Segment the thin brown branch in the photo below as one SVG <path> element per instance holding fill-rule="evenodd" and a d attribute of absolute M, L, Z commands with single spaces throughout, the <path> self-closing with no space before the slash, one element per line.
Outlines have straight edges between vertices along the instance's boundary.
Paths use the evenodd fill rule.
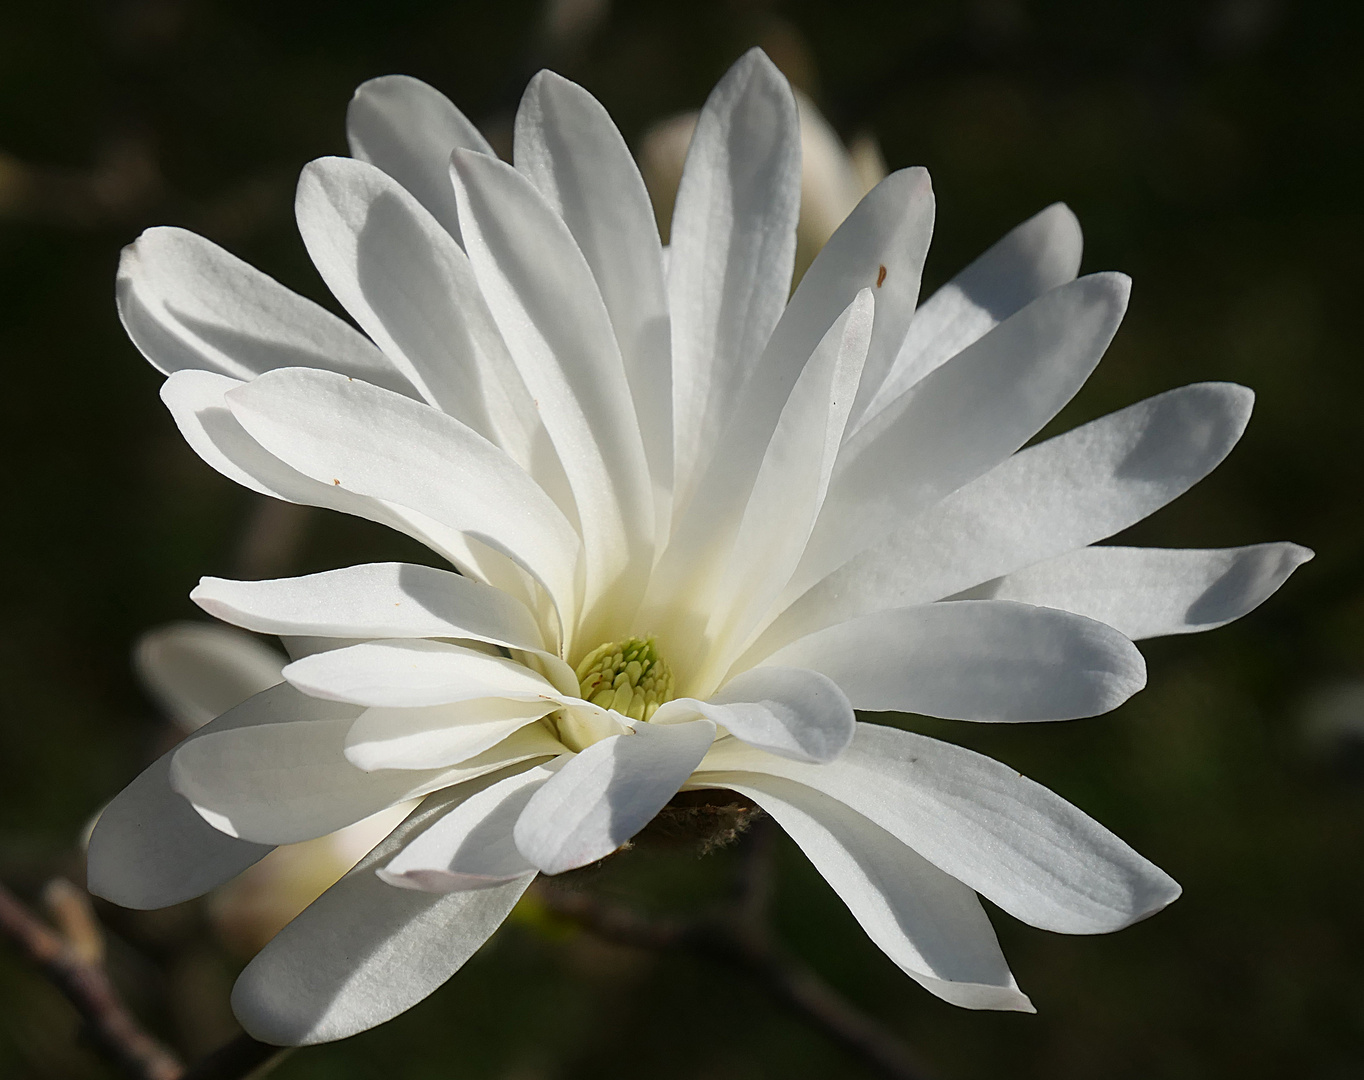
<path fill-rule="evenodd" d="M 0 883 L 0 932 L 27 960 L 38 968 L 76 1008 L 85 1022 L 90 1040 L 99 1052 L 136 1080 L 179 1080 L 185 1071 L 180 1061 L 145 1030 L 125 1006 L 101 965 L 88 959 L 89 942 L 76 946 L 39 919 L 5 886 Z M 49 890 L 57 894 L 60 906 L 73 904 L 74 887 Z M 68 910 L 66 918 L 76 917 Z"/>
<path fill-rule="evenodd" d="M 40 893 L 43 906 L 74 960 L 94 966 L 103 965 L 105 953 L 105 942 L 103 930 L 96 915 L 88 893 L 64 878 L 58 877 L 50 880 Z"/>
<path fill-rule="evenodd" d="M 654 919 L 592 896 L 541 881 L 537 889 L 544 904 L 557 915 L 608 941 L 653 951 L 686 950 L 746 972 L 790 1008 L 815 1023 L 835 1042 L 891 1080 L 925 1080 L 927 1074 L 909 1049 L 873 1019 L 862 1013 L 810 968 L 778 947 L 767 932 L 765 915 L 771 888 L 771 859 L 774 834 L 768 822 L 752 836 L 741 867 L 737 903 L 713 916 L 694 920 Z"/>

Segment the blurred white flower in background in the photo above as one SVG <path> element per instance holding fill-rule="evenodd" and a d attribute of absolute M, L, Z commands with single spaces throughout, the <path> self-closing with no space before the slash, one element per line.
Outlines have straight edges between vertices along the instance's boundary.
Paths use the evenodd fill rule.
<path fill-rule="evenodd" d="M 289 659 L 253 635 L 222 625 L 184 621 L 161 626 L 144 633 L 133 646 L 133 667 L 143 687 L 164 713 L 185 735 L 191 733 L 243 701 L 283 681 L 282 670 Z"/>
<path fill-rule="evenodd" d="M 790 295 L 801 187 L 801 123 L 786 80 L 755 50 L 732 67 L 700 112 L 678 189 L 666 262 L 644 181 L 608 114 L 584 89 L 546 71 L 530 82 L 515 124 L 515 167 L 501 162 L 449 100 L 409 77 L 377 78 L 357 90 L 347 122 L 354 159 L 320 159 L 302 172 L 296 214 L 312 260 L 364 335 L 199 236 L 154 228 L 124 253 L 118 296 L 127 332 L 167 379 L 161 395 L 189 443 L 212 467 L 257 492 L 366 517 L 409 534 L 461 572 L 390 562 L 260 583 L 204 578 L 193 599 L 219 618 L 287 641 L 286 679 L 201 728 L 139 777 L 106 810 L 90 842 L 90 888 L 130 907 L 167 905 L 219 886 L 280 845 L 313 839 L 411 799 L 425 800 L 389 837 L 266 946 L 239 978 L 232 1002 L 247 1031 L 268 1042 L 307 1043 L 343 1037 L 392 1017 L 438 987 L 490 936 L 537 873 L 559 873 L 610 855 L 682 789 L 736 790 L 769 812 L 809 856 L 879 947 L 929 991 L 964 1007 L 1028 1010 L 976 894 L 1032 925 L 1067 933 L 1111 932 L 1161 908 L 1179 893 L 1173 880 L 1081 811 L 1009 767 L 947 743 L 854 718 L 854 708 L 1002 723 L 1077 718 L 1111 710 L 1145 684 L 1145 666 L 1131 639 L 1206 630 L 1240 616 L 1268 597 L 1311 552 L 1286 543 L 1213 551 L 1093 547 L 1179 496 L 1225 458 L 1250 417 L 1250 391 L 1212 382 L 1170 391 L 1023 450 L 1093 371 L 1126 310 L 1128 279 L 1112 272 L 1077 278 L 1082 240 L 1073 214 L 1057 204 L 1022 224 L 921 305 L 916 302 L 935 206 L 922 168 L 892 173 L 855 206 Z"/>
<path fill-rule="evenodd" d="M 877 142 L 869 133 L 857 136 L 846 148 L 830 125 L 807 95 L 796 89 L 801 145 L 801 184 L 794 277 L 797 282 L 822 247 L 862 198 L 886 176 L 887 170 Z M 664 236 L 669 236 L 672 211 L 687 153 L 700 113 L 690 112 L 671 117 L 648 128 L 640 144 L 639 164 Z"/>
<path fill-rule="evenodd" d="M 186 621 L 169 624 L 144 633 L 134 648 L 134 667 L 145 689 L 182 732 L 188 734 L 259 693 L 281 683 L 288 658 L 254 636 L 231 627 Z M 238 955 L 250 957 L 260 950 L 273 936 L 353 867 L 394 829 L 413 807 L 403 803 L 330 834 L 298 843 L 282 845 L 210 894 L 207 913 L 217 935 Z"/>

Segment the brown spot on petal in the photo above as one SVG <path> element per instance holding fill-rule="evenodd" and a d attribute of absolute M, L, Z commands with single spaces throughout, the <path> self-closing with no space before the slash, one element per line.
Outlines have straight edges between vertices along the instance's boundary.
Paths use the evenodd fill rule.
<path fill-rule="evenodd" d="M 876 287 L 878 288 L 882 287 L 887 275 L 887 268 L 884 264 L 880 265 L 876 281 Z"/>
<path fill-rule="evenodd" d="M 341 483 L 339 479 L 333 479 L 333 484 L 336 486 L 340 486 Z"/>

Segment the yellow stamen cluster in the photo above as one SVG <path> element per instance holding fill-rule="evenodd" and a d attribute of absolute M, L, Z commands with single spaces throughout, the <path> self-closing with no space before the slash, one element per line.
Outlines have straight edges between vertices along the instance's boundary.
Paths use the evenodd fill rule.
<path fill-rule="evenodd" d="M 674 678 L 670 667 L 658 654 L 654 638 L 632 638 L 621 641 L 602 644 L 583 658 L 576 668 L 581 697 L 603 708 L 611 709 L 637 720 L 649 721 L 660 705 L 674 697 Z"/>

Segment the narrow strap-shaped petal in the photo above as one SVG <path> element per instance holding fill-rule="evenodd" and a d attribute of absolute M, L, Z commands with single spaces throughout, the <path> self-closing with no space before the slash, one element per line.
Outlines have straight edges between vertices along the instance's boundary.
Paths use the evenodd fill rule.
<path fill-rule="evenodd" d="M 611 322 L 590 269 L 567 226 L 529 181 L 512 167 L 486 156 L 462 151 L 453 155 L 452 168 L 467 248 L 481 288 L 561 460 L 577 505 L 585 559 L 584 623 L 602 619 L 598 605 L 614 593 L 638 598 L 653 558 L 654 497 L 639 424 Z M 586 636 L 601 640 L 594 630 L 585 630 Z"/>
<path fill-rule="evenodd" d="M 243 379 L 280 367 L 317 367 L 340 372 L 410 395 L 416 393 L 408 379 L 379 349 L 345 322 L 206 239 L 182 229 L 160 226 L 146 231 L 122 253 L 117 280 L 118 313 L 129 336 L 148 360 L 165 375 L 180 370 L 205 370 Z"/>
<path fill-rule="evenodd" d="M 737 396 L 785 307 L 791 281 L 799 207 L 800 153 L 798 111 L 789 85 L 762 51 L 754 48 L 738 60 L 712 91 L 703 108 L 689 148 L 672 219 L 668 282 L 672 329 L 676 497 L 687 499 L 734 407 Z"/>
<path fill-rule="evenodd" d="M 366 332 L 404 370 L 426 399 L 504 449 L 521 467 L 530 469 L 541 422 L 482 296 L 466 255 L 434 218 L 398 182 L 371 164 L 347 158 L 322 158 L 304 168 L 297 187 L 296 210 L 299 228 L 313 262 L 331 290 Z"/>
<path fill-rule="evenodd" d="M 1035 1012 L 1028 998 L 1018 989 L 984 910 L 972 890 L 933 865 L 894 836 L 840 802 L 806 786 L 774 776 L 736 772 L 704 775 L 708 783 L 747 795 L 772 816 L 797 843 L 872 939 L 903 971 L 941 999 L 964 1008 Z"/>
<path fill-rule="evenodd" d="M 844 442 L 821 515 L 789 594 L 794 596 L 909 521 L 917 513 L 999 464 L 1038 432 L 1080 389 L 1110 344 L 1126 309 L 1131 282 L 1124 274 L 1094 274 L 1051 290 L 999 325 L 920 381 Z"/>
<path fill-rule="evenodd" d="M 534 76 L 521 99 L 515 126 L 515 164 L 564 221 L 591 269 L 615 332 L 634 404 L 655 491 L 657 535 L 667 536 L 673 476 L 672 383 L 669 315 L 660 239 L 648 192 L 630 150 L 604 107 L 585 89 L 548 70 Z"/>
<path fill-rule="evenodd" d="M 353 766 L 344 756 L 345 740 L 359 708 L 315 700 L 295 707 L 298 719 L 213 731 L 180 745 L 171 762 L 171 785 L 217 830 L 259 843 L 293 843 L 331 833 L 381 810 L 528 759 L 563 751 L 542 726 L 525 727 L 489 750 L 449 768 L 422 770 L 396 769 L 370 773 Z M 345 710 L 341 718 L 327 719 L 325 709 L 334 715 Z"/>
<path fill-rule="evenodd" d="M 854 426 L 866 421 L 931 371 L 1037 297 L 1077 276 L 1082 252 L 1082 234 L 1077 218 L 1067 206 L 1057 202 L 1013 229 L 921 305 L 915 313 L 903 343 L 875 397 Z"/>
<path fill-rule="evenodd" d="M 213 828 L 170 783 L 171 766 L 176 753 L 198 739 L 250 724 L 276 724 L 309 715 L 331 715 L 332 703 L 310 702 L 288 685 L 278 685 L 259 694 L 202 727 L 147 768 L 102 811 L 90 839 L 87 860 L 87 883 L 91 892 L 128 908 L 147 909 L 172 905 L 200 895 L 236 876 L 269 853 L 273 845 L 247 842 Z"/>
<path fill-rule="evenodd" d="M 401 771 L 375 776 L 351 766 L 341 753 L 345 735 L 359 710 L 329 702 L 333 712 L 347 711 L 341 718 L 313 718 L 212 733 L 181 747 L 171 762 L 171 784 L 211 826 L 229 835 L 259 843 L 281 844 L 307 840 L 330 833 L 414 796 L 432 775 Z"/>
<path fill-rule="evenodd" d="M 274 845 L 254 843 L 224 834 L 204 820 L 169 784 L 170 752 L 146 769 L 100 812 L 89 842 L 86 867 L 86 887 L 91 894 L 132 910 L 154 910 L 200 897 L 236 877 L 274 850 Z"/>
<path fill-rule="evenodd" d="M 890 178 L 858 206 L 841 231 L 825 246 L 798 288 L 731 411 L 731 415 L 686 504 L 675 517 L 674 542 L 684 548 L 713 533 L 721 521 L 737 520 L 795 383 L 822 342 L 837 342 L 839 334 L 830 332 L 847 314 L 862 289 L 872 289 L 876 310 L 867 354 L 897 346 L 914 303 L 908 292 L 916 287 L 932 221 L 932 193 L 921 170 L 907 170 Z M 889 266 L 881 288 L 875 288 L 881 266 Z M 868 377 L 865 362 L 858 386 L 864 386 Z M 886 310 L 898 304 L 906 305 L 904 310 Z"/>
<path fill-rule="evenodd" d="M 445 704 L 488 697 L 527 701 L 558 701 L 560 695 L 548 681 L 522 664 L 509 659 L 451 643 L 421 639 L 400 639 L 362 643 L 306 656 L 285 667 L 284 677 L 307 694 L 368 707 L 412 707 Z"/>
<path fill-rule="evenodd" d="M 921 168 L 899 170 L 884 179 L 858 203 L 820 251 L 798 285 L 767 344 L 752 380 L 773 383 L 773 393 L 782 394 L 781 383 L 789 384 L 791 359 L 807 356 L 831 324 L 862 289 L 873 289 L 876 302 L 875 321 L 865 367 L 848 423 L 855 429 L 859 416 L 885 378 L 914 317 L 922 271 L 933 231 L 935 204 L 928 172 Z"/>
<path fill-rule="evenodd" d="M 447 637 L 468 638 L 517 649 L 540 650 L 546 648 L 541 631 L 523 604 L 497 589 L 458 574 L 417 564 L 375 562 L 298 577 L 260 581 L 237 581 L 205 576 L 191 594 L 191 599 L 212 616 L 259 633 L 361 639 Z"/>
<path fill-rule="evenodd" d="M 477 789 L 470 785 L 456 793 L 427 801 L 340 881 L 283 929 L 247 966 L 234 987 L 231 1006 L 245 1029 L 256 1039 L 278 1045 L 307 1045 L 342 1039 L 386 1021 L 421 1001 L 460 968 L 500 925 L 535 875 L 528 874 L 493 888 L 439 895 L 395 888 L 375 874 L 411 838 Z"/>
<path fill-rule="evenodd" d="M 754 750 L 735 739 L 717 742 L 692 782 L 704 786 L 708 771 L 764 773 L 796 781 L 837 800 L 880 826 L 938 867 L 1024 922 L 1043 929 L 1076 934 L 1109 933 L 1147 916 L 1174 900 L 1181 890 L 1171 878 L 1083 812 L 1014 769 L 969 750 L 923 736 L 875 724 L 859 723 L 853 745 L 831 764 L 809 765 Z"/>
<path fill-rule="evenodd" d="M 456 199 L 449 181 L 448 164 L 453 149 L 463 148 L 491 155 L 495 153 L 480 132 L 447 97 L 420 80 L 404 75 L 389 75 L 368 80 L 357 88 L 347 111 L 347 135 L 352 156 L 377 166 L 412 193 L 457 241 L 461 240 Z"/>
<path fill-rule="evenodd" d="M 533 795 L 514 826 L 515 843 L 523 855 L 543 872 L 557 874 L 604 858 L 644 827 L 675 794 L 706 753 L 715 735 L 715 725 L 707 719 L 700 719 L 669 725 L 636 724 L 632 733 L 612 736 L 596 742 L 566 762 L 553 778 Z"/>
<path fill-rule="evenodd" d="M 1313 558 L 1312 550 L 1287 542 L 1225 549 L 1153 549 L 1107 546 L 1085 547 L 975 587 L 954 599 L 992 599 L 1011 600 L 1074 612 L 1111 625 L 1133 640 L 1210 630 L 1240 618 L 1269 598 L 1299 566 Z"/>
<path fill-rule="evenodd" d="M 377 871 L 382 880 L 399 887 L 437 893 L 486 888 L 536 870 L 516 848 L 513 833 L 516 821 L 535 792 L 554 774 L 561 759 L 506 777 L 465 800 L 408 843 L 389 864 Z"/>
<path fill-rule="evenodd" d="M 750 629 L 760 624 L 797 566 L 824 497 L 867 346 L 873 315 L 870 293 L 864 290 L 825 334 L 801 372 L 765 442 L 739 450 L 730 442 L 713 460 L 695 496 L 683 511 L 677 528 L 651 578 L 641 619 L 655 629 L 668 654 L 692 677 L 678 689 L 683 693 L 708 698 Z"/>
<path fill-rule="evenodd" d="M 170 718 L 186 732 L 194 731 L 251 697 L 283 681 L 281 671 L 287 660 L 281 653 L 252 636 L 232 628 L 208 623 L 186 621 L 171 623 L 143 634 L 134 648 L 134 665 L 144 686 Z"/>
<path fill-rule="evenodd" d="M 869 612 L 916 605 L 953 595 L 983 582 L 1101 540 L 1139 521 L 1187 490 L 1219 464 L 1239 439 L 1249 419 L 1254 394 L 1232 383 L 1195 384 L 1158 395 L 1022 451 L 954 493 L 808 590 L 779 616 L 735 666 L 747 667 L 798 636 Z"/>
<path fill-rule="evenodd" d="M 263 448 L 241 425 L 228 408 L 225 393 L 242 385 L 238 380 L 210 372 L 185 370 L 172 374 L 162 386 L 160 395 L 189 446 L 209 465 L 228 478 L 253 491 L 290 502 L 336 510 L 383 524 L 408 535 L 450 560 L 463 571 L 534 604 L 537 600 L 533 578 L 522 570 L 514 560 L 468 536 L 415 511 L 306 476 Z"/>
<path fill-rule="evenodd" d="M 703 716 L 750 745 L 796 760 L 815 762 L 831 761 L 846 748 L 854 735 L 855 715 L 846 695 L 833 680 L 817 672 L 792 668 L 760 667 L 738 675 L 707 701 L 684 697 L 663 704 L 650 720 L 656 724 L 669 724 Z"/>
<path fill-rule="evenodd" d="M 367 708 L 349 729 L 345 741 L 345 756 L 354 765 L 362 770 L 442 768 L 457 765 L 486 751 L 559 706 L 557 702 L 529 701 L 485 698 L 451 704 L 411 708 Z"/>
<path fill-rule="evenodd" d="M 575 531 L 547 494 L 505 453 L 459 421 L 435 409 L 358 381 L 306 369 L 288 369 L 266 374 L 229 392 L 226 399 L 234 417 L 258 443 L 295 469 L 325 484 L 406 506 L 501 551 L 537 577 L 558 606 L 562 620 L 571 624 L 579 542 Z"/>
<path fill-rule="evenodd" d="M 769 660 L 773 665 L 808 668 L 825 674 L 843 689 L 855 709 L 905 712 L 963 720 L 1009 722 L 1064 720 L 1096 715 L 1112 710 L 1145 685 L 1147 668 L 1139 651 L 1126 637 L 1106 624 L 1063 611 L 1000 600 L 947 602 L 875 612 L 817 631 L 778 650 Z"/>
<path fill-rule="evenodd" d="M 252 491 L 306 505 L 318 505 L 369 516 L 359 510 L 359 500 L 348 492 L 327 493 L 321 484 L 297 472 L 261 447 L 233 417 L 226 404 L 226 393 L 242 385 L 240 380 L 212 372 L 186 369 L 172 374 L 161 387 L 160 396 L 190 448 L 203 460 L 222 475 Z"/>
<path fill-rule="evenodd" d="M 766 622 L 770 610 L 798 567 L 825 500 L 872 333 L 873 303 L 870 290 L 862 290 L 816 350 L 794 386 L 765 453 L 737 531 L 707 628 L 712 653 L 700 679 L 701 693 L 709 693 L 708 679 L 721 679 L 733 657 L 749 643 L 753 630 Z"/>

